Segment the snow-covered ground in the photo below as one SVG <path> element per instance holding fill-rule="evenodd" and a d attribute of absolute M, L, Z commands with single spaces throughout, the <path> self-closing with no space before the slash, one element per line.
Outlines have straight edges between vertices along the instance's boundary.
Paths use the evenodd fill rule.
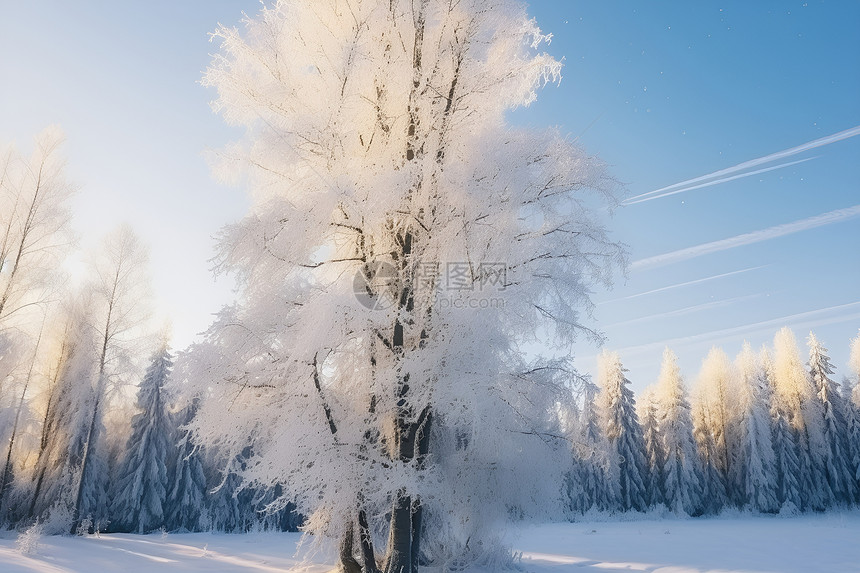
<path fill-rule="evenodd" d="M 525 527 L 518 532 L 513 545 L 521 555 L 521 570 L 536 573 L 639 571 L 667 573 L 716 571 L 725 572 L 860 572 L 860 511 L 788 518 L 774 517 L 725 517 L 710 519 L 615 521 L 595 521 Z M 213 571 L 241 573 L 291 571 L 318 572 L 331 571 L 331 565 L 320 564 L 324 559 L 317 558 L 315 563 L 303 563 L 295 554 L 300 534 L 258 534 L 236 535 L 203 534 L 109 535 L 82 537 L 43 537 L 35 554 L 24 555 L 17 549 L 14 535 L 0 540 L 0 571 L 6 573 L 29 572 L 58 573 L 72 572 L 105 573 L 114 572 L 131 573 L 156 571 L 179 572 Z"/>

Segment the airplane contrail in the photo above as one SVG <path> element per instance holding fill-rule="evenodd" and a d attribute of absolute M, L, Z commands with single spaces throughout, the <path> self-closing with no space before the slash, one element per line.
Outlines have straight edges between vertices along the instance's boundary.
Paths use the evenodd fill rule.
<path fill-rule="evenodd" d="M 757 266 L 729 272 L 675 284 L 639 293 L 596 303 L 599 305 L 636 298 L 665 291 L 706 282 L 763 268 L 768 265 Z"/>
<path fill-rule="evenodd" d="M 656 195 L 645 197 L 646 193 L 622 202 L 623 205 L 631 205 L 649 201 L 693 190 L 711 186 L 747 177 L 788 167 L 816 159 L 819 157 L 815 156 L 768 167 L 709 181 L 695 185 L 672 190 Z"/>
<path fill-rule="evenodd" d="M 677 183 L 630 198 L 627 202 L 636 201 L 645 197 L 659 194 L 682 187 L 693 185 L 712 179 L 730 175 L 768 163 L 796 155 L 803 152 L 860 135 L 860 125 L 852 128 L 827 136 L 781 151 L 748 161 L 705 175 Z"/>
<path fill-rule="evenodd" d="M 851 207 L 832 211 L 804 219 L 779 225 L 765 229 L 739 235 L 634 261 L 629 267 L 633 271 L 657 267 L 737 247 L 744 246 L 787 235 L 839 222 L 860 216 L 860 204 Z"/>

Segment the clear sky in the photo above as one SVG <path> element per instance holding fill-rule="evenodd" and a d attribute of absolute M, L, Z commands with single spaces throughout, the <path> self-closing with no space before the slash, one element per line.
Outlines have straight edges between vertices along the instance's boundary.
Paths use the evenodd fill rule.
<path fill-rule="evenodd" d="M 758 347 L 783 325 L 792 327 L 801 343 L 811 328 L 830 350 L 839 378 L 845 371 L 849 341 L 860 329 L 860 16 L 860 3 L 852 1 L 667 2 L 540 0 L 529 9 L 543 29 L 555 35 L 549 51 L 566 62 L 562 85 L 545 89 L 531 108 L 513 113 L 513 122 L 539 126 L 556 125 L 608 163 L 615 177 L 627 186 L 627 203 L 612 220 L 613 235 L 630 246 L 632 267 L 611 292 L 597 292 L 596 324 L 607 336 L 607 346 L 620 351 L 636 390 L 654 381 L 665 344 L 678 352 L 685 375 L 692 381 L 707 350 L 716 343 L 735 355 L 745 338 Z M 230 296 L 229 281 L 214 283 L 209 269 L 215 232 L 223 225 L 242 216 L 248 204 L 241 190 L 224 187 L 211 178 L 203 153 L 239 137 L 207 107 L 214 94 L 197 84 L 215 49 L 206 36 L 218 23 L 237 24 L 243 11 L 257 12 L 256 0 L 203 0 L 132 2 L 5 1 L 0 16 L 0 139 L 28 148 L 33 135 L 48 124 L 59 123 L 66 131 L 70 174 L 82 187 L 76 199 L 76 227 L 85 246 L 122 221 L 130 222 L 150 245 L 155 289 L 160 312 L 173 318 L 177 346 L 185 346 Z M 584 342 L 575 349 L 580 367 L 592 371 L 596 349 Z"/>

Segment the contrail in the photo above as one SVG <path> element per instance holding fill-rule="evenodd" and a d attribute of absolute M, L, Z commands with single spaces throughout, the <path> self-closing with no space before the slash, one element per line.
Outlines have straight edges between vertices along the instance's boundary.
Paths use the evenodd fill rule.
<path fill-rule="evenodd" d="M 612 302 L 631 299 L 640 297 L 665 291 L 706 282 L 763 268 L 768 265 L 757 266 L 720 274 L 671 285 L 627 296 L 600 302 L 599 301 L 598 306 Z"/>
<path fill-rule="evenodd" d="M 860 125 L 852 128 L 805 143 L 801 145 L 748 161 L 702 176 L 677 183 L 646 193 L 631 198 L 627 201 L 635 201 L 648 196 L 660 194 L 672 190 L 693 185 L 712 179 L 726 176 L 767 163 L 780 160 L 819 147 L 860 135 Z"/>
<path fill-rule="evenodd" d="M 649 201 L 697 189 L 712 186 L 734 180 L 756 175 L 763 173 L 780 169 L 813 160 L 819 157 L 815 156 L 785 163 L 739 174 L 709 181 L 688 187 L 684 187 L 659 194 L 646 197 L 645 195 L 649 195 L 656 192 L 651 192 L 628 199 L 621 204 L 625 205 L 631 205 Z"/>
<path fill-rule="evenodd" d="M 786 326 L 797 328 L 813 328 L 829 324 L 837 324 L 854 320 L 860 319 L 860 301 L 828 307 L 749 324 L 683 337 L 626 347 L 618 350 L 622 354 L 632 354 L 644 352 L 651 352 L 656 349 L 668 346 L 672 347 L 677 346 L 682 347 L 696 342 L 711 341 L 715 344 L 723 340 L 734 339 L 739 335 L 745 335 L 777 329 Z M 833 316 L 825 316 L 832 312 Z"/>
<path fill-rule="evenodd" d="M 657 267 L 686 260 L 704 255 L 752 244 L 839 222 L 860 216 L 860 204 L 847 208 L 836 210 L 808 218 L 740 235 L 638 260 L 630 265 L 631 270 L 640 270 Z"/>
<path fill-rule="evenodd" d="M 671 311 L 655 314 L 640 317 L 611 324 L 606 326 L 607 329 L 651 320 L 659 318 L 667 318 L 686 315 L 704 310 L 728 306 L 734 303 L 761 297 L 763 293 L 755 293 L 757 294 L 747 295 L 714 301 L 690 306 Z"/>

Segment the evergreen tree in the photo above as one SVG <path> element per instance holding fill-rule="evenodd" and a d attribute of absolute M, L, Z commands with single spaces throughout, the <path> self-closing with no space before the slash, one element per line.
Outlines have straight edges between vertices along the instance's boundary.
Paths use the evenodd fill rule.
<path fill-rule="evenodd" d="M 257 515 L 252 503 L 256 493 L 252 488 L 242 487 L 243 482 L 239 472 L 245 468 L 246 462 L 250 449 L 246 448 L 241 454 L 236 456 L 224 471 L 213 470 L 209 480 L 208 513 L 208 526 L 214 531 L 242 533 L 250 530 L 257 521 Z"/>
<path fill-rule="evenodd" d="M 717 513 L 725 506 L 728 498 L 723 475 L 720 469 L 721 461 L 716 442 L 710 428 L 707 409 L 698 399 L 692 408 L 693 434 L 698 447 L 699 458 L 701 463 L 700 470 L 702 489 L 702 499 L 701 510 L 706 513 Z"/>
<path fill-rule="evenodd" d="M 803 507 L 800 479 L 800 465 L 798 454 L 797 434 L 792 430 L 790 416 L 778 392 L 776 377 L 772 358 L 767 350 L 763 349 L 760 358 L 763 370 L 771 391 L 771 418 L 773 430 L 772 441 L 776 464 L 777 498 L 782 509 L 790 510 L 794 509 L 798 510 Z"/>
<path fill-rule="evenodd" d="M 570 494 L 572 510 L 583 512 L 593 508 L 604 511 L 618 509 L 617 481 L 611 479 L 608 456 L 609 444 L 601 429 L 599 414 L 595 405 L 595 400 L 598 393 L 598 387 L 589 381 L 585 381 L 583 403 L 583 407 L 580 416 L 580 434 L 577 448 Z"/>
<path fill-rule="evenodd" d="M 191 421 L 196 411 L 198 402 L 194 401 L 177 414 L 177 426 L 184 433 L 177 446 L 171 489 L 168 496 L 166 524 L 169 529 L 174 530 L 200 531 L 207 525 L 204 512 L 207 494 L 203 460 L 199 450 L 190 439 L 190 434 L 182 428 Z"/>
<path fill-rule="evenodd" d="M 823 432 L 824 447 L 822 452 L 824 473 L 836 502 L 851 503 L 855 501 L 855 483 L 854 474 L 851 470 L 851 451 L 847 440 L 848 430 L 845 415 L 846 409 L 835 383 L 829 376 L 834 373 L 827 351 L 811 332 L 808 338 L 809 353 L 809 370 L 814 392 L 820 406 L 817 410 L 822 416 L 820 422 Z"/>
<path fill-rule="evenodd" d="M 663 491 L 663 453 L 659 433 L 657 418 L 657 406 L 653 388 L 648 387 L 641 395 L 639 402 L 639 417 L 642 422 L 643 436 L 647 469 L 648 473 L 647 486 L 648 498 L 651 505 L 657 505 L 665 502 Z"/>
<path fill-rule="evenodd" d="M 735 375 L 734 369 L 728 357 L 722 349 L 714 347 L 709 352 L 702 364 L 696 395 L 700 411 L 698 418 L 701 425 L 698 429 L 700 452 L 711 467 L 718 472 L 721 489 L 725 491 L 726 497 L 721 503 L 736 498 L 728 479 L 738 456 L 738 434 L 733 423 L 736 408 Z"/>
<path fill-rule="evenodd" d="M 646 464 L 644 456 L 644 441 L 636 412 L 634 395 L 628 386 L 630 382 L 626 379 L 620 358 L 617 353 L 604 350 L 599 359 L 598 370 L 599 382 L 601 389 L 596 402 L 600 410 L 603 432 L 609 442 L 611 459 L 617 470 L 617 480 L 620 505 L 622 509 L 644 510 L 648 504 L 646 486 L 643 477 L 646 471 Z"/>
<path fill-rule="evenodd" d="M 126 454 L 120 466 L 113 506 L 114 527 L 119 530 L 145 533 L 163 526 L 165 522 L 168 476 L 167 461 L 174 451 L 165 385 L 172 369 L 172 357 L 167 347 L 163 346 L 155 355 L 139 387 L 137 395 L 137 405 L 140 411 L 132 420 L 132 434 L 127 443 Z"/>
<path fill-rule="evenodd" d="M 737 428 L 740 439 L 739 457 L 730 478 L 736 495 L 736 502 L 762 512 L 776 512 L 779 508 L 777 485 L 777 468 L 773 445 L 773 435 L 770 414 L 770 391 L 765 370 L 756 357 L 750 345 L 746 342 L 736 361 L 739 385 L 738 392 Z"/>
<path fill-rule="evenodd" d="M 848 429 L 848 439 L 852 454 L 852 462 L 851 466 L 854 471 L 855 478 L 858 489 L 858 497 L 860 497 L 860 335 L 851 340 L 849 366 L 853 375 L 853 383 L 847 377 L 843 386 L 844 401 L 848 410 L 851 414 L 850 423 Z"/>
<path fill-rule="evenodd" d="M 856 391 L 856 388 L 848 377 L 843 377 L 842 390 L 843 402 L 846 414 L 846 436 L 850 455 L 849 462 L 849 466 L 854 480 L 855 492 L 860 493 L 860 410 L 853 400 L 853 395 Z"/>
<path fill-rule="evenodd" d="M 795 438 L 799 467 L 798 477 L 804 509 L 822 510 L 832 504 L 835 498 L 824 471 L 824 452 L 826 448 L 822 423 L 824 418 L 809 375 L 803 365 L 793 333 L 789 328 L 783 328 L 775 335 L 773 367 L 775 382 L 774 398 L 779 402 L 779 406 Z"/>
<path fill-rule="evenodd" d="M 667 348 L 664 352 L 663 361 L 656 388 L 657 418 L 661 447 L 663 455 L 662 489 L 667 507 L 676 513 L 694 514 L 702 510 L 702 476 L 700 472 L 700 462 L 694 439 L 691 411 L 675 354 Z"/>

